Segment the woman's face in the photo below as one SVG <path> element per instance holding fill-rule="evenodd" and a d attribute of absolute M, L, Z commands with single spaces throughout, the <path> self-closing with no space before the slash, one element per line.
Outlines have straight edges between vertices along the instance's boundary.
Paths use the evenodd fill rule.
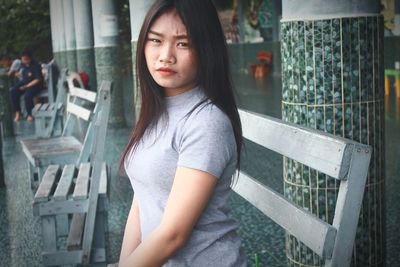
<path fill-rule="evenodd" d="M 184 92 L 196 86 L 197 64 L 195 53 L 188 38 L 186 28 L 176 11 L 175 10 L 162 14 L 159 18 L 155 20 L 148 32 L 144 50 L 147 66 L 153 78 L 157 84 L 164 88 L 166 96 L 173 96 Z"/>

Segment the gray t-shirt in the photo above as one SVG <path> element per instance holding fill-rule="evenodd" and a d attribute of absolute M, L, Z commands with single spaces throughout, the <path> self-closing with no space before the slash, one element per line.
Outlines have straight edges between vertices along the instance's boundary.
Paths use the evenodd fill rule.
<path fill-rule="evenodd" d="M 208 101 L 197 107 L 190 115 L 186 116 L 195 106 L 206 97 L 203 92 L 198 86 L 181 94 L 165 98 L 168 116 L 162 116 L 152 131 L 147 131 L 134 152 L 130 154 L 125 164 L 126 171 L 130 179 L 139 206 L 142 241 L 160 224 L 176 171 L 177 166 L 183 166 L 208 172 L 218 178 L 216 187 L 206 207 L 195 226 L 187 243 L 172 256 L 163 266 L 184 267 L 202 267 L 206 266 L 227 267 L 246 266 L 245 258 L 240 251 L 240 238 L 236 235 L 237 223 L 229 217 L 229 197 L 231 193 L 230 184 L 234 173 L 237 156 L 235 138 L 229 118 L 217 107 Z"/>

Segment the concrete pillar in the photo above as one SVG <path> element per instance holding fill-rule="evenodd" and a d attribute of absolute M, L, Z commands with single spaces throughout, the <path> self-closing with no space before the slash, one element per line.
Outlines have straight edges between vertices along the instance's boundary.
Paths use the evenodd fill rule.
<path fill-rule="evenodd" d="M 56 62 L 60 68 L 66 68 L 67 66 L 65 51 L 66 43 L 65 45 L 64 22 L 63 5 L 62 0 L 50 0 L 50 9 L 51 31 L 52 37 L 53 55 Z"/>
<path fill-rule="evenodd" d="M 384 126 L 383 75 L 383 21 L 379 13 L 379 1 L 367 0 L 337 0 L 333 1 L 315 0 L 304 1 L 300 0 L 283 0 L 281 28 L 282 74 L 282 114 L 283 120 L 324 131 L 373 146 L 373 153 L 362 206 L 352 262 L 352 266 L 384 266 Z M 337 181 L 291 160 L 284 159 L 284 189 L 286 197 L 295 203 L 306 208 L 323 220 L 332 223 L 336 199 L 339 185 Z M 323 263 L 318 257 L 288 233 L 286 237 L 286 254 L 288 258 L 289 266 L 318 266 Z"/>
<path fill-rule="evenodd" d="M 58 37 L 59 32 L 58 30 L 57 5 L 56 0 L 49 0 L 50 18 L 51 30 L 52 48 L 53 56 L 56 62 L 59 64 L 59 60 L 58 56 L 60 51 L 59 50 L 59 35 Z"/>
<path fill-rule="evenodd" d="M 85 71 L 89 76 L 90 82 L 89 80 L 90 89 L 96 91 L 97 86 L 96 75 L 94 52 L 93 29 L 91 4 L 90 0 L 73 0 L 74 17 L 75 31 L 76 43 L 76 47 L 77 67 L 78 71 Z"/>
<path fill-rule="evenodd" d="M 118 18 L 115 9 L 114 0 L 92 0 L 92 11 L 93 21 L 94 39 L 95 55 L 96 69 L 97 83 L 100 84 L 102 80 L 112 80 L 113 82 L 112 101 L 109 122 L 112 127 L 120 127 L 125 126 L 125 120 L 123 114 L 123 94 L 120 76 L 121 76 L 118 55 Z"/>
<path fill-rule="evenodd" d="M 246 18 L 245 19 L 244 2 L 242 1 L 237 1 L 238 9 L 238 15 L 239 33 L 239 39 L 240 43 L 243 43 L 245 38 L 244 39 L 245 31 L 245 27 L 244 22 Z M 243 65 L 242 63 L 241 66 Z"/>
<path fill-rule="evenodd" d="M 66 43 L 65 52 L 67 63 L 68 69 L 71 71 L 77 71 L 76 54 L 76 41 L 75 34 L 74 13 L 73 4 L 72 0 L 63 0 L 64 27 L 65 31 L 65 45 Z"/>
<path fill-rule="evenodd" d="M 394 2 L 395 8 L 394 23 L 395 27 L 393 31 L 393 34 L 397 36 L 400 36 L 400 0 L 395 0 L 395 4 Z"/>
<path fill-rule="evenodd" d="M 149 8 L 155 0 L 129 0 L 130 15 L 131 29 L 131 43 L 132 47 L 133 81 L 134 94 L 135 112 L 135 119 L 138 120 L 138 115 L 140 111 L 141 105 L 141 98 L 140 93 L 136 84 L 136 51 L 137 43 L 141 27 L 146 14 Z"/>
<path fill-rule="evenodd" d="M 282 15 L 282 1 L 280 0 L 274 0 L 274 9 L 273 28 L 273 41 L 275 42 L 280 41 L 280 24 L 279 22 Z"/>

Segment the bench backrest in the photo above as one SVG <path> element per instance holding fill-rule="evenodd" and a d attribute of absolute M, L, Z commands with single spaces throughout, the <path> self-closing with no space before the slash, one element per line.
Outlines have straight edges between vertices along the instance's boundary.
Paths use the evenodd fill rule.
<path fill-rule="evenodd" d="M 45 66 L 47 73 L 47 77 L 45 81 L 47 83 L 48 101 L 49 105 L 55 101 L 55 87 L 57 87 L 57 82 L 59 78 L 60 74 L 60 71 L 57 65 L 53 59 L 47 64 Z"/>
<path fill-rule="evenodd" d="M 65 122 L 65 126 L 62 133 L 62 136 L 70 136 L 77 132 L 84 137 L 79 136 L 78 139 L 82 139 L 83 139 L 83 144 L 82 149 L 76 163 L 77 165 L 82 162 L 88 161 L 93 145 L 94 139 L 94 120 L 102 108 L 99 99 L 99 95 L 95 92 L 84 89 L 79 77 L 80 76 L 74 73 L 70 73 L 67 78 L 68 88 L 68 98 L 66 108 L 67 117 Z M 85 134 L 83 135 L 83 131 L 82 121 L 87 122 Z M 80 87 L 75 85 L 74 81 L 77 81 Z M 100 89 L 104 88 L 104 83 Z"/>
<path fill-rule="evenodd" d="M 233 190 L 243 197 L 278 224 L 302 242 L 325 260 L 325 266 L 350 266 L 352 252 L 364 190 L 371 154 L 371 147 L 320 131 L 285 122 L 275 118 L 243 110 L 239 110 L 244 137 L 262 146 L 317 170 L 339 180 L 340 184 L 332 226 L 303 208 L 290 202 L 283 196 L 257 181 L 243 172 L 239 172 L 239 178 L 233 186 Z"/>
<path fill-rule="evenodd" d="M 83 257 L 83 263 L 87 265 L 90 261 L 91 246 L 93 239 L 98 196 L 100 187 L 101 174 L 103 166 L 105 143 L 108 120 L 110 111 L 112 83 L 108 81 L 103 81 L 100 86 L 98 101 L 96 107 L 99 110 L 95 114 L 92 124 L 93 138 L 94 138 L 90 158 L 92 169 L 91 179 L 89 193 L 89 204 L 85 222 L 84 234 L 82 243 Z"/>

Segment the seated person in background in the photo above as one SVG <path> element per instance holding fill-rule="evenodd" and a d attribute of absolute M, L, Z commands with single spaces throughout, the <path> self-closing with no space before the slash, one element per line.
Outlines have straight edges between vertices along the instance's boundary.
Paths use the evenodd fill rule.
<path fill-rule="evenodd" d="M 24 94 L 25 96 L 25 101 L 26 109 L 28 114 L 27 119 L 28 122 L 32 122 L 33 118 L 31 114 L 34 105 L 33 100 L 34 96 L 38 94 L 42 90 L 43 86 L 43 79 L 41 71 L 41 66 L 37 62 L 33 60 L 31 53 L 27 50 L 24 50 L 21 54 L 21 80 L 12 87 L 10 91 L 12 104 L 13 109 L 15 113 L 15 121 L 19 121 L 21 118 L 20 97 Z"/>

